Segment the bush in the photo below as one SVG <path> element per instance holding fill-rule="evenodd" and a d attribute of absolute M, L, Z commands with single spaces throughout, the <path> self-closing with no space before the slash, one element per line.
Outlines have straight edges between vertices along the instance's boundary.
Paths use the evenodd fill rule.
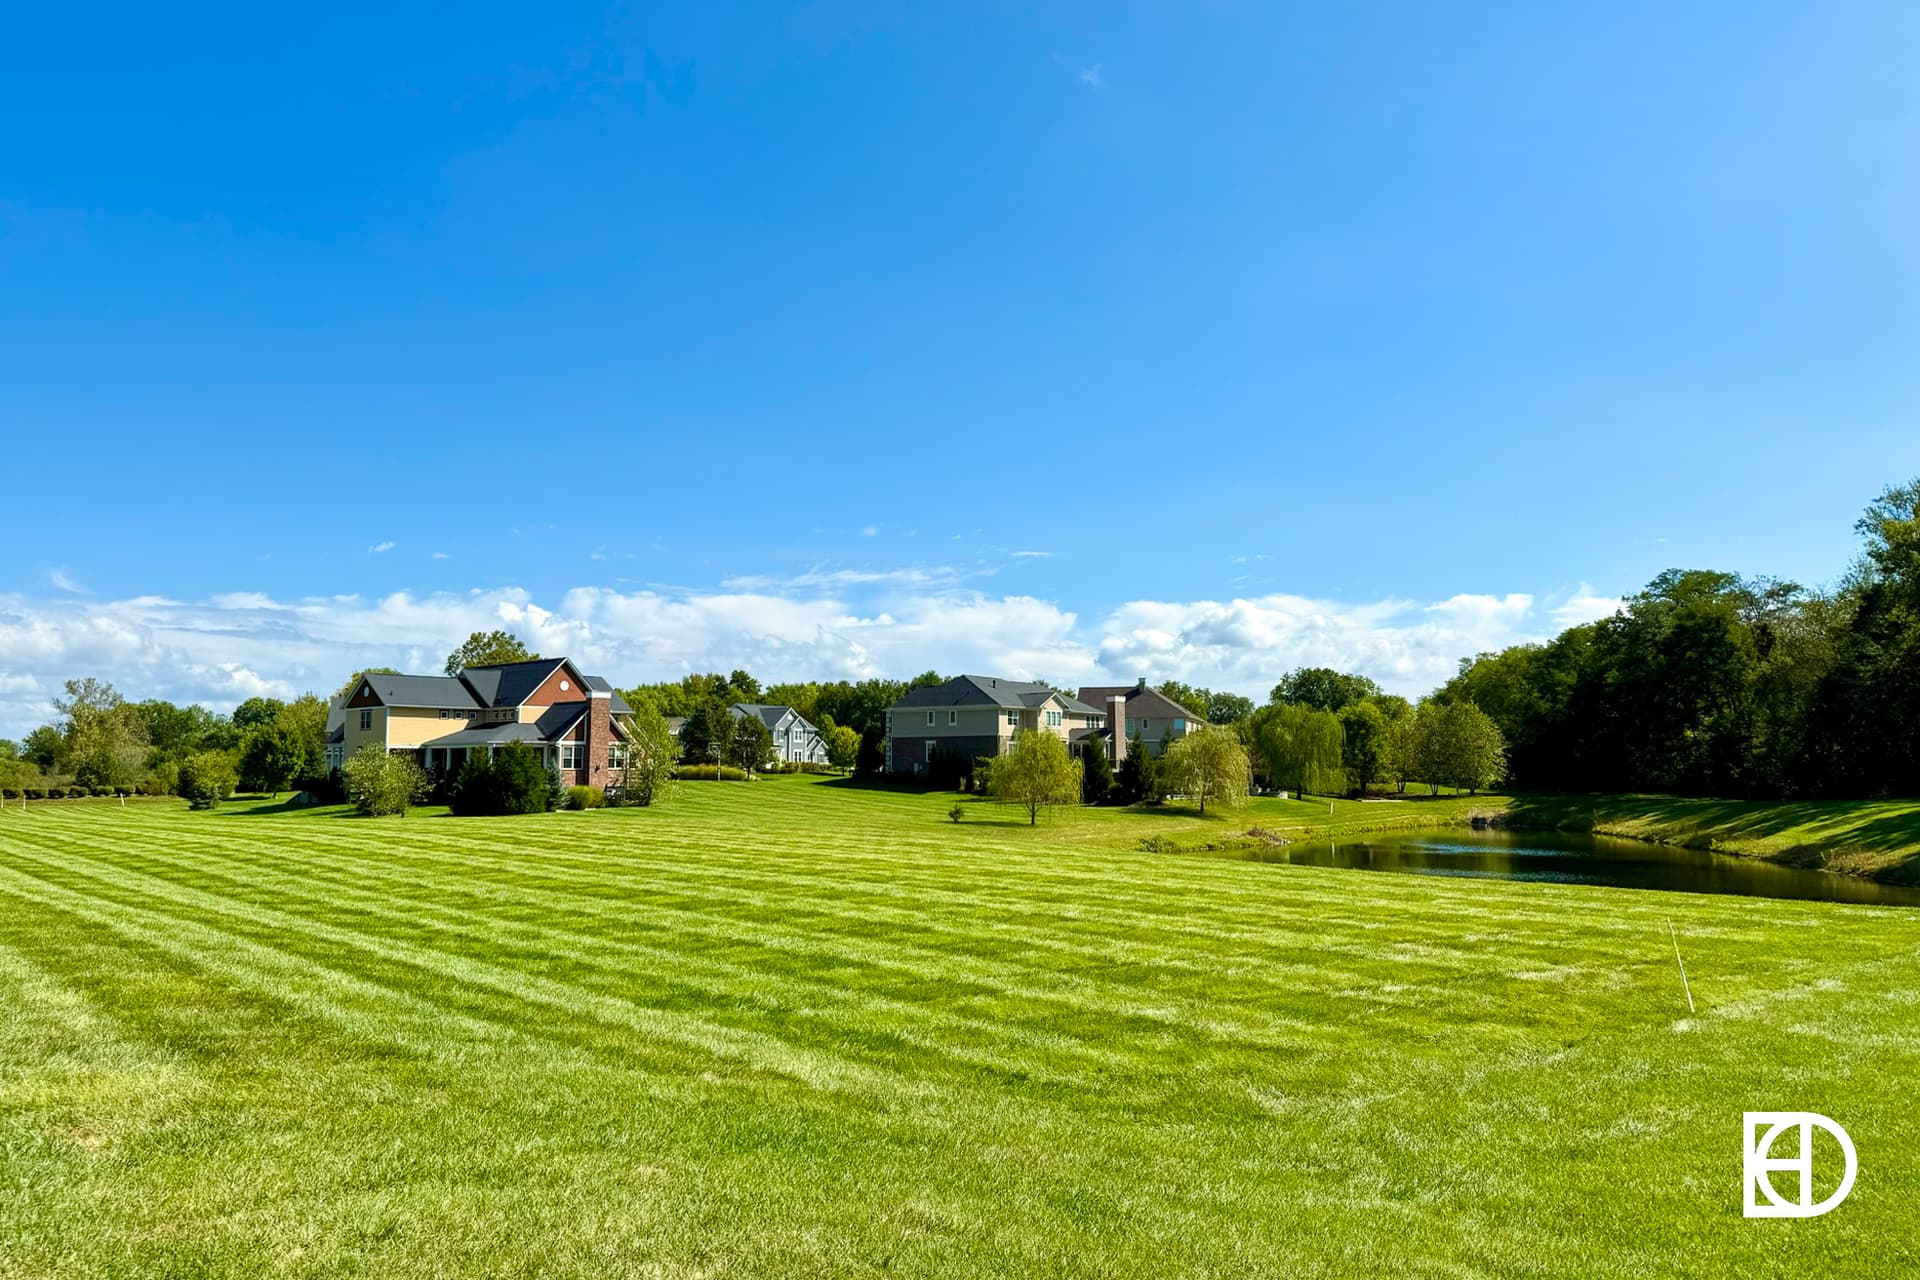
<path fill-rule="evenodd" d="M 31 800 L 42 800 L 45 796 L 45 790 L 40 787 L 28 787 L 24 789 L 26 799 Z"/>
<path fill-rule="evenodd" d="M 811 761 L 795 761 L 793 762 L 778 762 L 761 771 L 772 774 L 832 774 L 837 772 L 831 766 Z"/>
<path fill-rule="evenodd" d="M 21 789 L 12 787 L 0 788 L 0 800 L 15 800 L 21 798 Z"/>
<path fill-rule="evenodd" d="M 363 816 L 387 816 L 404 815 L 409 807 L 423 800 L 428 788 L 426 775 L 410 755 L 392 753 L 378 744 L 369 744 L 349 759 L 343 771 L 347 796 Z"/>
<path fill-rule="evenodd" d="M 956 803 L 949 809 L 948 814 L 950 820 L 957 824 L 963 820 L 966 812 L 964 806 L 959 803 Z"/>
<path fill-rule="evenodd" d="M 188 799 L 191 808 L 199 810 L 214 809 L 233 792 L 237 784 L 237 772 L 232 757 L 225 752 L 203 751 L 189 757 L 178 767 L 178 793 Z"/>
<path fill-rule="evenodd" d="M 92 797 L 106 797 L 111 796 L 114 792 L 114 788 L 109 786 L 97 785 L 88 789 Z"/>
<path fill-rule="evenodd" d="M 345 803 L 347 799 L 344 776 L 341 770 L 337 768 L 322 774 L 309 775 L 297 778 L 290 784 L 293 789 L 306 795 L 311 804 L 336 804 Z"/>
<path fill-rule="evenodd" d="M 711 764 L 682 764 L 673 769 L 673 777 L 678 780 L 701 780 L 712 781 L 717 779 L 723 781 L 746 781 L 746 773 L 737 767 L 729 766 L 717 767 Z"/>
<path fill-rule="evenodd" d="M 90 795 L 90 788 L 80 785 L 70 785 L 66 790 L 66 795 L 70 798 L 82 798 Z"/>
<path fill-rule="evenodd" d="M 603 808 L 607 806 L 606 796 L 602 788 L 589 785 L 576 785 L 567 789 L 566 808 L 570 810 L 582 810 Z"/>
<path fill-rule="evenodd" d="M 512 742 L 498 750 L 491 760 L 477 754 L 469 757 L 449 785 L 449 801 L 454 813 L 461 816 L 492 816 L 545 812 L 554 804 L 553 779 L 537 753 L 524 743 Z"/>

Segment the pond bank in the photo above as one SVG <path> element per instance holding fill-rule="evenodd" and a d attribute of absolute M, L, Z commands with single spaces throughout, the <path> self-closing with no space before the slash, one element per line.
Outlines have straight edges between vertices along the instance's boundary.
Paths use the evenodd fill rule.
<path fill-rule="evenodd" d="M 1816 869 L 1893 884 L 1920 885 L 1920 800 L 1794 802 L 1703 800 L 1651 795 L 1616 796 L 1517 796 L 1509 798 L 1499 822 L 1511 828 L 1585 833 L 1758 859 L 1789 867 Z"/>

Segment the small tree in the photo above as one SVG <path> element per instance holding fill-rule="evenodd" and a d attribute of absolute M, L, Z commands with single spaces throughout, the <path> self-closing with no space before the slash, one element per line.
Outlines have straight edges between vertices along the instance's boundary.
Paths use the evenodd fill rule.
<path fill-rule="evenodd" d="M 343 779 L 349 800 L 363 816 L 384 816 L 403 815 L 426 794 L 430 784 L 417 762 L 410 755 L 396 754 L 377 744 L 368 744 L 353 755 L 343 766 Z"/>
<path fill-rule="evenodd" d="M 717 744 L 723 757 L 732 734 L 734 717 L 729 706 L 715 699 L 708 699 L 701 702 L 685 720 L 679 735 L 682 760 L 691 764 L 720 763 L 713 752 Z"/>
<path fill-rule="evenodd" d="M 1431 758 L 1439 780 L 1473 792 L 1495 785 L 1506 776 L 1506 751 L 1504 739 L 1496 724 L 1471 701 L 1461 700 L 1437 708 L 1430 733 L 1432 740 Z"/>
<path fill-rule="evenodd" d="M 861 735 L 849 725 L 835 725 L 824 734 L 829 763 L 843 773 L 854 767 L 857 762 L 861 746 Z"/>
<path fill-rule="evenodd" d="M 1204 815 L 1210 798 L 1220 807 L 1237 808 L 1246 802 L 1249 787 L 1250 767 L 1247 753 L 1232 732 L 1219 728 L 1208 728 L 1184 735 L 1168 748 L 1165 764 L 1170 790 L 1198 801 L 1200 814 Z"/>
<path fill-rule="evenodd" d="M 179 765 L 178 793 L 188 800 L 191 808 L 202 810 L 214 809 L 233 792 L 237 783 L 237 775 L 232 757 L 225 752 L 203 751 L 191 755 Z"/>
<path fill-rule="evenodd" d="M 1007 753 L 994 760 L 989 773 L 989 785 L 993 797 L 1000 802 L 1022 806 L 1028 811 L 1030 825 L 1036 824 L 1039 811 L 1053 807 L 1078 803 L 1081 790 L 1081 765 L 1069 756 L 1064 742 L 1053 734 L 1025 728 L 1017 733 Z"/>
<path fill-rule="evenodd" d="M 771 732 L 759 715 L 750 713 L 735 716 L 725 742 L 724 760 L 750 773 L 767 766 L 774 758 Z"/>
<path fill-rule="evenodd" d="M 1395 783 L 1397 792 L 1404 793 L 1408 782 L 1419 777 L 1426 732 L 1432 723 L 1423 706 L 1392 720 L 1388 728 L 1386 751 L 1386 774 Z"/>
<path fill-rule="evenodd" d="M 1128 803 L 1155 803 L 1165 794 L 1158 762 L 1147 750 L 1142 736 L 1138 733 L 1128 742 L 1126 757 L 1121 763 L 1116 777 L 1123 799 Z"/>
<path fill-rule="evenodd" d="M 629 726 L 625 760 L 621 774 L 620 803 L 627 805 L 646 806 L 669 795 L 672 787 L 672 771 L 679 754 L 679 745 L 662 715 L 649 704 L 638 706 Z"/>
<path fill-rule="evenodd" d="M 1094 805 L 1107 803 L 1115 784 L 1114 776 L 1103 741 L 1097 733 L 1090 733 L 1083 739 L 1082 760 L 1082 804 Z"/>
<path fill-rule="evenodd" d="M 468 667 L 535 660 L 540 656 L 530 650 L 518 637 L 504 630 L 497 629 L 490 632 L 475 632 L 447 657 L 444 674 L 455 677 Z"/>
<path fill-rule="evenodd" d="M 1343 708 L 1338 714 L 1344 737 L 1342 762 L 1348 773 L 1349 781 L 1357 785 L 1360 794 L 1364 796 L 1372 780 L 1382 774 L 1386 767 L 1387 749 L 1387 721 L 1379 708 L 1369 701 L 1360 701 Z"/>

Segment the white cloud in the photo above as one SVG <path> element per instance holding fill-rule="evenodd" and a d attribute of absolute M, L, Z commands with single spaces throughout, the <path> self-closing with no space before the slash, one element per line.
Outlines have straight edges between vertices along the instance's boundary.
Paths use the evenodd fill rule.
<path fill-rule="evenodd" d="M 397 546 L 396 542 L 391 540 L 387 540 L 369 546 L 367 550 L 371 554 L 383 554 L 389 552 Z"/>
<path fill-rule="evenodd" d="M 1091 89 L 1100 90 L 1107 87 L 1101 64 L 1094 64 L 1080 70 L 1077 77 L 1080 84 Z"/>
<path fill-rule="evenodd" d="M 863 527 L 860 532 L 862 537 L 871 538 L 877 536 L 879 532 L 879 526 L 870 524 Z"/>
<path fill-rule="evenodd" d="M 1288 669 L 1323 664 L 1366 673 L 1397 693 L 1420 694 L 1451 675 L 1460 657 L 1553 633 L 1569 618 L 1586 620 L 1616 603 L 1586 588 L 1543 605 L 1528 594 L 1462 594 L 1438 601 L 1337 602 L 1282 594 L 1219 601 L 1134 601 L 1087 620 L 1054 601 L 965 590 L 952 570 L 817 570 L 790 578 L 739 578 L 712 590 L 577 588 L 545 603 L 516 588 L 370 598 L 351 594 L 294 599 L 234 591 L 192 603 L 151 596 L 116 601 L 0 595 L 0 736 L 17 736 L 51 715 L 50 698 L 69 677 L 98 674 L 132 697 L 161 697 L 225 708 L 248 696 L 332 691 L 355 668 L 376 665 L 437 672 L 447 651 L 471 631 L 508 626 L 538 652 L 567 654 L 620 685 L 679 676 L 691 670 L 750 669 L 762 679 L 904 677 L 929 668 L 1088 683 L 1173 678 L 1261 697 Z"/>
<path fill-rule="evenodd" d="M 1042 550 L 1015 550 L 1010 553 L 1013 558 L 1051 558 L 1054 553 Z"/>
<path fill-rule="evenodd" d="M 1608 617 L 1619 611 L 1623 604 L 1621 598 L 1598 595 L 1591 585 L 1583 582 L 1573 593 L 1554 608 L 1549 615 L 1555 631 Z"/>
<path fill-rule="evenodd" d="M 51 583 L 60 590 L 77 594 L 87 594 L 86 589 L 68 574 L 66 570 L 59 568 L 55 568 L 50 571 L 48 576 Z"/>
<path fill-rule="evenodd" d="M 437 551 L 430 554 L 432 560 L 446 560 L 451 559 L 450 553 Z"/>

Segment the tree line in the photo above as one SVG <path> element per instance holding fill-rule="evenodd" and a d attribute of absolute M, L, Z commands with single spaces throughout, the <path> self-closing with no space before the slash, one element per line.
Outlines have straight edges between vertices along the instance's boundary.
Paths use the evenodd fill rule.
<path fill-rule="evenodd" d="M 1671 570 L 1658 576 L 1611 617 L 1567 629 L 1548 643 L 1518 646 L 1468 659 L 1434 698 L 1474 702 L 1492 718 L 1509 743 L 1513 782 L 1527 788 L 1564 791 L 1653 791 L 1708 797 L 1862 798 L 1912 794 L 1920 778 L 1920 480 L 1883 491 L 1856 523 L 1862 550 L 1837 586 L 1823 591 L 1776 579 L 1702 570 Z"/>

